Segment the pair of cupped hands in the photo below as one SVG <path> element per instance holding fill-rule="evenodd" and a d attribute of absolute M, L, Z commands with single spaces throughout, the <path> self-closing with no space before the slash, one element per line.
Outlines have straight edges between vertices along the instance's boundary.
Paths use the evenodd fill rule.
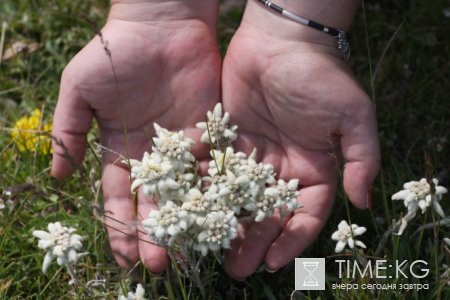
<path fill-rule="evenodd" d="M 240 223 L 238 236 L 232 243 L 232 248 L 225 253 L 224 268 L 235 279 L 243 279 L 255 272 L 263 262 L 269 270 L 275 271 L 299 256 L 317 237 L 331 212 L 340 168 L 339 157 L 344 160 L 343 181 L 345 191 L 354 205 L 359 208 L 369 208 L 368 189 L 378 170 L 379 153 L 374 108 L 369 98 L 356 81 L 349 68 L 336 51 L 328 46 L 299 40 L 285 39 L 269 33 L 249 22 L 243 22 L 233 37 L 223 62 L 218 51 L 213 18 L 171 18 L 150 22 L 140 16 L 110 14 L 107 23 L 101 31 L 103 44 L 98 35 L 80 51 L 67 66 L 62 75 L 59 99 L 54 117 L 53 136 L 64 143 L 65 150 L 56 144 L 53 158 L 52 175 L 57 178 L 68 177 L 74 170 L 73 162 L 60 153 L 68 151 L 77 164 L 82 161 L 86 147 L 86 136 L 94 116 L 100 128 L 102 145 L 112 150 L 104 153 L 102 159 L 104 210 L 107 217 L 109 241 L 113 253 L 120 267 L 131 268 L 139 259 L 153 273 L 163 272 L 169 263 L 166 250 L 145 241 L 149 239 L 139 230 L 140 222 L 157 205 L 139 190 L 137 198 L 137 212 L 131 199 L 129 170 L 118 161 L 117 153 L 140 160 L 144 152 L 151 149 L 150 137 L 154 134 L 153 122 L 172 130 L 183 130 L 187 136 L 197 141 L 191 150 L 199 161 L 208 161 L 209 147 L 199 142 L 201 132 L 194 124 L 205 120 L 205 113 L 221 100 L 225 111 L 231 114 L 231 123 L 239 125 L 239 137 L 234 145 L 236 149 L 249 154 L 255 146 L 258 150 L 258 160 L 273 164 L 278 177 L 284 179 L 299 178 L 301 186 L 300 202 L 304 206 L 282 223 L 277 215 L 258 223 Z M 109 59 L 104 50 L 105 45 L 110 52 L 116 79 Z M 128 133 L 125 142 L 124 125 Z"/>

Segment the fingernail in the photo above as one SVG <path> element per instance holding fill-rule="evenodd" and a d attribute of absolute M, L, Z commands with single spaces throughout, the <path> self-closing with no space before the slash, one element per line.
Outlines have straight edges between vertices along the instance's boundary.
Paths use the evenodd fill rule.
<path fill-rule="evenodd" d="M 274 273 L 278 271 L 280 269 L 272 269 L 266 268 L 267 272 L 272 273 Z"/>
<path fill-rule="evenodd" d="M 372 207 L 372 186 L 370 186 L 367 192 L 366 204 L 366 208 L 371 209 Z"/>

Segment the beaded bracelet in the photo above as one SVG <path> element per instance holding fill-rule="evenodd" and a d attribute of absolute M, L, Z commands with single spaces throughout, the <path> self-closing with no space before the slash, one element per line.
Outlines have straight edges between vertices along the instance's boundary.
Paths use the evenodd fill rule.
<path fill-rule="evenodd" d="M 293 21 L 310 27 L 319 30 L 332 36 L 337 39 L 337 46 L 339 50 L 343 56 L 344 60 L 348 60 L 350 56 L 350 46 L 346 36 L 346 33 L 342 30 L 337 29 L 330 27 L 325 26 L 319 23 L 307 19 L 288 11 L 281 7 L 269 1 L 263 0 L 258 0 L 258 1 L 274 11 Z"/>

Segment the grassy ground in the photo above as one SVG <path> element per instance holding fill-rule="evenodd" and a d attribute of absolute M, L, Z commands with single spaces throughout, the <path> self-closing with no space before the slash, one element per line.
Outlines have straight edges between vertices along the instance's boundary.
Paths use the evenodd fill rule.
<path fill-rule="evenodd" d="M 0 19 L 3 23 L 0 44 L 4 54 L 15 42 L 23 42 L 22 51 L 16 55 L 4 56 L 0 66 L 0 164 L 0 198 L 13 205 L 2 210 L 0 218 L 0 299 L 116 298 L 128 288 L 130 283 L 144 282 L 151 298 L 272 299 L 296 298 L 381 299 L 450 299 L 450 289 L 443 277 L 443 264 L 450 265 L 450 250 L 442 241 L 444 237 L 450 237 L 448 225 L 420 227 L 433 222 L 431 210 L 413 220 L 403 236 L 387 236 L 381 251 L 375 252 L 383 235 L 404 210 L 402 202 L 391 202 L 390 198 L 406 181 L 417 180 L 430 174 L 439 179 L 441 185 L 449 187 L 450 145 L 438 139 L 449 138 L 450 126 L 450 39 L 448 33 L 450 18 L 444 16 L 443 9 L 449 6 L 446 1 L 367 1 L 356 18 L 350 36 L 352 47 L 351 65 L 377 106 L 383 166 L 373 188 L 374 208 L 370 211 L 358 211 L 350 207 L 352 221 L 369 229 L 362 238 L 368 247 L 365 255 L 394 260 L 426 260 L 431 273 L 421 280 L 409 278 L 406 283 L 429 283 L 430 290 L 332 290 L 331 284 L 351 281 L 338 279 L 333 256 L 334 243 L 329 238 L 341 219 L 347 219 L 346 200 L 342 192 L 338 193 L 333 213 L 326 227 L 315 243 L 304 253 L 304 257 L 327 257 L 327 291 L 294 293 L 294 269 L 292 264 L 274 274 L 260 272 L 242 282 L 232 281 L 213 257 L 201 261 L 200 280 L 203 284 L 203 292 L 195 281 L 184 276 L 193 272 L 171 267 L 164 275 L 152 276 L 139 266 L 130 275 L 118 269 L 108 251 L 107 239 L 102 224 L 93 217 L 101 203 L 95 184 L 100 177 L 98 161 L 94 151 L 90 151 L 82 169 L 69 180 L 57 183 L 48 176 L 50 156 L 36 152 L 20 152 L 10 137 L 10 130 L 18 119 L 38 108 L 43 109 L 45 119 L 50 119 L 57 96 L 61 71 L 69 60 L 95 33 L 84 17 L 103 24 L 108 1 L 27 0 L 3 0 L 0 4 Z M 77 227 L 78 232 L 86 237 L 83 248 L 91 253 L 81 260 L 78 269 L 81 285 L 68 285 L 69 278 L 66 271 L 54 264 L 45 275 L 40 271 L 44 254 L 37 246 L 37 240 L 30 234 L 33 230 L 45 228 L 47 223 L 57 221 Z M 230 1 L 224 4 L 218 27 L 222 52 L 239 22 L 241 9 Z M 401 283 L 393 279 L 379 280 L 363 278 L 354 282 Z M 450 212 L 448 194 L 441 203 L 445 212 Z M 89 138 L 91 146 L 95 148 L 96 135 L 94 129 Z M 349 253 L 350 258 L 364 260 L 364 255 Z M 104 280 L 104 284 L 96 285 L 93 279 Z"/>

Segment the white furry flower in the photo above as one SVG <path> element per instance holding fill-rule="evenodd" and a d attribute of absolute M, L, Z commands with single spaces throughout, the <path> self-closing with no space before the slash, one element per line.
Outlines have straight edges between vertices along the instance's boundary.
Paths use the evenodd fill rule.
<path fill-rule="evenodd" d="M 153 148 L 153 152 L 158 153 L 165 158 L 171 161 L 176 170 L 183 171 L 187 162 L 188 165 L 195 161 L 195 157 L 190 152 L 191 147 L 194 143 L 194 140 L 184 137 L 183 131 L 173 132 L 159 126 L 158 124 L 154 123 L 154 126 L 157 137 L 153 138 L 154 145 Z"/>
<path fill-rule="evenodd" d="M 204 194 L 205 199 L 210 203 L 209 206 L 209 212 L 213 212 L 222 211 L 226 213 L 230 212 L 230 208 L 227 203 L 226 198 L 227 195 L 222 191 L 217 183 L 212 183 Z M 215 179 L 220 179 L 220 182 L 225 182 L 226 180 L 226 176 L 222 176 L 218 177 L 216 175 Z"/>
<path fill-rule="evenodd" d="M 235 155 L 234 150 L 232 147 L 227 147 L 224 152 L 223 152 L 219 150 L 211 150 L 210 153 L 212 160 L 209 161 L 209 165 L 208 174 L 212 177 L 222 174 L 225 170 L 230 161 L 230 158 Z"/>
<path fill-rule="evenodd" d="M 170 246 L 177 245 L 193 237 L 197 237 L 193 247 L 204 255 L 209 252 L 231 247 L 229 242 L 237 236 L 237 220 L 235 214 L 252 218 L 259 222 L 273 214 L 275 209 L 280 210 L 282 214 L 287 211 L 292 211 L 299 207 L 297 200 L 298 194 L 298 180 L 282 181 L 276 182 L 274 168 L 271 164 L 257 162 L 256 148 L 249 156 L 242 152 L 235 152 L 231 144 L 237 137 L 236 126 L 229 126 L 229 113 L 223 113 L 221 104 L 217 104 L 212 112 L 208 112 L 206 122 L 197 123 L 197 127 L 205 130 L 201 138 L 202 142 L 209 143 L 220 150 L 211 150 L 210 154 L 212 159 L 209 163 L 208 176 L 199 177 L 199 164 L 190 152 L 193 141 L 185 137 L 183 131 L 173 132 L 154 124 L 156 136 L 153 140 L 152 154 L 145 152 L 141 161 L 132 159 L 128 161 L 131 168 L 131 176 L 134 180 L 131 188 L 133 192 L 141 186 L 145 194 L 154 195 L 158 198 L 160 210 L 151 211 L 148 216 L 142 223 L 151 238 L 161 244 Z"/>
<path fill-rule="evenodd" d="M 239 173 L 247 175 L 250 181 L 250 188 L 253 195 L 257 194 L 267 186 L 275 183 L 275 175 L 272 164 L 258 163 L 254 160 L 249 158 L 246 163 L 239 168 Z"/>
<path fill-rule="evenodd" d="M 398 192 L 393 195 L 391 199 L 394 200 L 404 200 L 404 204 L 408 211 L 406 215 L 402 218 L 400 228 L 397 234 L 400 235 L 404 232 L 409 221 L 414 218 L 418 209 L 420 208 L 422 213 L 425 213 L 428 207 L 432 206 L 436 213 L 444 219 L 445 215 L 439 202 L 442 198 L 444 193 L 447 193 L 447 188 L 438 185 L 438 180 L 433 178 L 434 192 L 432 192 L 432 188 L 425 178 L 423 178 L 419 181 L 411 181 L 404 184 L 404 190 Z"/>
<path fill-rule="evenodd" d="M 176 203 L 182 203 L 186 201 L 186 196 L 190 189 L 195 186 L 194 180 L 198 178 L 192 173 L 178 173 L 178 171 L 175 175 L 175 182 L 180 186 L 176 189 L 166 189 L 159 199 L 159 202 L 162 206 L 168 199 Z"/>
<path fill-rule="evenodd" d="M 342 252 L 347 243 L 352 250 L 356 245 L 362 248 L 366 248 L 365 244 L 358 240 L 354 239 L 354 237 L 361 235 L 366 232 L 366 227 L 361 227 L 353 223 L 350 228 L 349 224 L 343 219 L 338 225 L 338 230 L 333 233 L 331 237 L 333 240 L 338 241 L 334 252 L 338 253 Z"/>
<path fill-rule="evenodd" d="M 185 210 L 189 214 L 190 222 L 194 223 L 198 217 L 207 214 L 211 206 L 211 204 L 205 197 L 199 189 L 194 188 L 189 190 L 185 197 L 186 201 L 182 204 L 181 209 Z"/>
<path fill-rule="evenodd" d="M 118 300 L 145 300 L 148 298 L 144 298 L 145 292 L 145 290 L 141 284 L 138 284 L 134 293 L 130 291 L 131 292 L 128 292 L 127 296 L 122 295 L 120 296 L 119 296 Z"/>
<path fill-rule="evenodd" d="M 209 250 L 216 251 L 222 248 L 226 249 L 230 248 L 230 241 L 237 237 L 237 228 L 238 222 L 232 211 L 226 214 L 222 211 L 208 213 L 205 217 L 199 217 L 196 223 L 202 229 L 197 238 L 197 242 L 194 246 L 194 249 L 199 250 L 205 257 Z"/>
<path fill-rule="evenodd" d="M 285 206 L 288 212 L 291 212 L 300 207 L 299 202 L 298 204 L 297 198 L 300 194 L 297 190 L 299 182 L 299 179 L 293 179 L 286 183 L 285 181 L 280 179 L 277 186 L 278 195 L 278 199 L 277 203 L 275 203 L 274 207 L 279 207 L 281 208 Z"/>
<path fill-rule="evenodd" d="M 257 208 L 255 216 L 255 221 L 259 222 L 263 221 L 266 217 L 272 216 L 274 212 L 274 208 L 280 208 L 283 217 L 283 214 L 291 212 L 300 207 L 301 207 L 297 200 L 299 193 L 297 190 L 299 182 L 299 179 L 293 179 L 286 183 L 285 181 L 280 179 L 278 182 L 277 186 L 265 188 L 263 194 L 258 197 L 258 201 L 256 203 Z"/>
<path fill-rule="evenodd" d="M 201 122 L 196 124 L 196 127 L 205 130 L 201 137 L 201 142 L 214 145 L 217 143 L 220 145 L 228 145 L 238 137 L 236 132 L 238 126 L 234 125 L 229 128 L 228 124 L 230 117 L 227 111 L 223 115 L 221 103 L 217 103 L 214 108 L 213 112 L 209 111 L 207 113 L 207 122 Z"/>
<path fill-rule="evenodd" d="M 131 170 L 131 176 L 134 180 L 131 187 L 131 191 L 135 191 L 139 186 L 143 185 L 143 192 L 147 195 L 152 195 L 157 192 L 162 193 L 168 190 L 178 189 L 179 185 L 175 180 L 175 176 L 172 164 L 168 161 L 163 159 L 159 154 L 145 152 L 142 161 L 132 159 L 130 160 Z"/>
<path fill-rule="evenodd" d="M 276 202 L 277 204 L 279 194 L 277 189 L 275 188 L 267 188 L 262 195 L 258 196 L 256 203 L 255 218 L 255 222 L 261 222 L 267 217 L 269 217 L 273 215 L 274 211 L 274 206 Z"/>
<path fill-rule="evenodd" d="M 221 174 L 225 174 L 227 169 L 236 174 L 243 174 L 242 169 L 245 169 L 248 165 L 248 161 L 251 160 L 255 161 L 256 157 L 256 149 L 253 149 L 252 153 L 247 157 L 246 153 L 240 152 L 235 152 L 232 147 L 227 147 L 224 152 L 217 150 L 213 150 L 209 153 L 213 159 L 209 162 L 209 166 L 208 173 L 211 177 L 214 177 Z"/>
<path fill-rule="evenodd" d="M 75 228 L 62 226 L 60 222 L 48 223 L 48 231 L 37 230 L 33 231 L 33 236 L 39 238 L 38 247 L 48 252 L 46 254 L 44 259 L 42 271 L 45 273 L 50 265 L 54 257 L 59 265 L 76 265 L 79 258 L 86 255 L 88 253 L 77 253 L 82 247 L 83 236 L 73 233 L 77 230 Z"/>
<path fill-rule="evenodd" d="M 177 235 L 182 232 L 185 232 L 190 224 L 189 217 L 188 213 L 183 209 L 179 207 L 171 201 L 167 201 L 164 206 L 159 209 L 161 210 L 154 210 L 150 211 L 148 218 L 142 221 L 144 227 L 151 236 L 156 240 L 160 242 L 167 240 L 168 246 L 172 245 Z"/>
<path fill-rule="evenodd" d="M 180 187 L 185 193 L 189 191 L 194 185 L 194 180 L 196 176 L 192 173 L 177 173 L 176 176 L 176 181 L 179 185 Z"/>
<path fill-rule="evenodd" d="M 434 210 L 444 219 L 445 215 L 438 201 L 442 199 L 443 194 L 448 192 L 446 188 L 438 185 L 438 180 L 434 178 L 433 180 L 434 189 L 434 193 L 433 193 L 430 185 L 424 177 L 419 181 L 411 181 L 404 184 L 404 190 L 398 192 L 392 196 L 392 200 L 404 200 L 405 207 L 413 206 L 417 205 L 421 210 L 423 214 L 429 206 L 433 206 Z"/>
<path fill-rule="evenodd" d="M 224 181 L 218 183 L 219 190 L 219 194 L 228 205 L 236 214 L 240 214 L 241 208 L 243 208 L 249 211 L 254 210 L 255 206 L 256 194 L 252 195 L 251 192 L 249 183 L 250 183 L 248 176 L 244 174 L 237 176 L 232 172 L 230 170 L 226 170 L 226 176 L 224 176 Z"/>

